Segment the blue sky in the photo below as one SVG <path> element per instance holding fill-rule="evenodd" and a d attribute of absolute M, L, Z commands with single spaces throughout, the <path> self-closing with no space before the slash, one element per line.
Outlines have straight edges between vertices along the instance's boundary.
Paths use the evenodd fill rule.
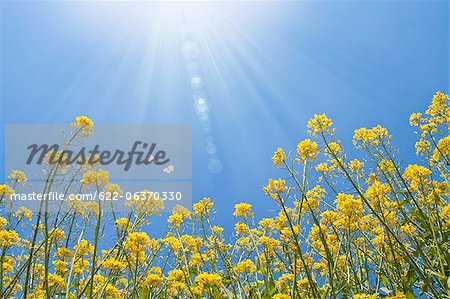
<path fill-rule="evenodd" d="M 261 187 L 269 178 L 282 175 L 271 164 L 270 157 L 277 146 L 293 151 L 298 141 L 306 137 L 306 122 L 315 113 L 326 113 L 332 118 L 345 147 L 351 148 L 351 137 L 355 128 L 380 124 L 387 126 L 394 137 L 393 144 L 400 148 L 398 155 L 406 161 L 415 161 L 413 145 L 415 136 L 408 124 L 409 113 L 424 110 L 435 90 L 449 92 L 450 10 L 448 1 L 389 1 L 215 2 L 172 2 L 164 4 L 157 2 L 1 2 L 1 82 L 1 125 L 15 123 L 68 123 L 77 115 L 87 115 L 99 124 L 193 124 L 193 189 L 194 201 L 206 195 L 214 200 L 218 214 L 215 221 L 229 229 L 234 204 L 243 201 L 253 203 L 256 214 L 262 215 L 274 205 L 262 194 Z M 181 50 L 187 39 L 198 45 L 197 59 L 209 108 L 211 136 L 217 149 L 214 159 L 219 159 L 223 167 L 220 173 L 212 174 L 207 166 L 212 156 L 205 151 L 206 138 L 193 105 L 193 93 L 188 63 Z"/>

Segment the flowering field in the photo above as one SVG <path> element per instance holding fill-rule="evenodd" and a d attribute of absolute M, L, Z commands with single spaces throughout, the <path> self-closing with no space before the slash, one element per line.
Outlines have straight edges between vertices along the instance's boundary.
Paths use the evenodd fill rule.
<path fill-rule="evenodd" d="M 48 213 L 44 201 L 39 211 L 33 213 L 24 207 L 7 213 L 8 197 L 28 184 L 25 174 L 17 169 L 9 175 L 10 185 L 0 185 L 0 195 L 3 205 L 0 220 L 0 298 L 301 298 L 450 298 L 450 215 L 449 192 L 450 138 L 448 134 L 450 125 L 449 95 L 437 92 L 425 114 L 413 113 L 409 121 L 418 134 L 416 149 L 420 164 L 402 165 L 396 151 L 390 143 L 391 137 L 387 129 L 379 126 L 354 130 L 353 143 L 359 151 L 358 158 L 347 157 L 336 136 L 332 121 L 324 114 L 314 116 L 307 125 L 311 138 L 299 142 L 296 150 L 291 152 L 278 148 L 271 159 L 282 178 L 269 180 L 261 191 L 278 205 L 278 215 L 270 219 L 253 213 L 251 204 L 236 203 L 234 215 L 236 219 L 234 238 L 230 240 L 224 237 L 222 228 L 214 225 L 214 203 L 205 197 L 193 205 L 192 211 L 178 205 L 167 218 L 167 237 L 156 239 L 142 227 L 158 215 L 163 203 L 152 198 L 131 203 L 132 212 L 125 215 L 104 211 L 100 203 L 84 203 L 73 200 L 69 210 L 58 213 Z M 50 192 L 57 176 L 68 176 L 83 187 L 100 191 L 121 192 L 120 186 L 109 182 L 109 174 L 95 165 L 66 165 L 62 162 L 47 164 L 46 193 Z M 88 117 L 78 117 L 73 124 L 75 131 L 67 146 L 89 137 L 95 127 Z M 109 248 L 102 248 L 106 226 L 116 235 Z"/>

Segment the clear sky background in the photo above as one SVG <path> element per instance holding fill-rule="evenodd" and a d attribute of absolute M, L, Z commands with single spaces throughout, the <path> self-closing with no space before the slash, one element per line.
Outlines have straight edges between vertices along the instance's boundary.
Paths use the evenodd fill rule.
<path fill-rule="evenodd" d="M 193 187 L 194 201 L 206 196 L 214 200 L 218 214 L 215 221 L 230 230 L 234 204 L 243 201 L 253 203 L 256 214 L 263 216 L 274 206 L 261 190 L 268 178 L 282 175 L 272 165 L 270 159 L 277 146 L 293 151 L 298 141 L 306 137 L 306 122 L 313 114 L 326 112 L 333 120 L 345 148 L 349 149 L 354 128 L 379 124 L 387 126 L 394 137 L 393 144 L 400 148 L 398 155 L 406 162 L 415 160 L 414 149 L 415 136 L 408 124 L 409 113 L 425 109 L 435 91 L 449 92 L 449 66 L 450 10 L 448 1 L 381 1 L 223 2 L 209 3 L 171 2 L 163 4 L 156 2 L 48 2 L 5 1 L 1 4 L 1 126 L 13 123 L 68 123 L 78 115 L 86 115 L 101 124 L 159 124 L 170 123 L 193 124 Z M 205 129 L 194 106 L 192 83 L 192 66 L 202 78 L 201 86 L 207 97 L 209 124 Z M 190 54 L 182 51 L 186 39 L 196 44 L 194 56 L 197 66 L 188 63 Z M 219 161 L 223 168 L 210 166 L 210 160 Z M 215 148 L 206 150 L 207 142 L 213 139 Z"/>

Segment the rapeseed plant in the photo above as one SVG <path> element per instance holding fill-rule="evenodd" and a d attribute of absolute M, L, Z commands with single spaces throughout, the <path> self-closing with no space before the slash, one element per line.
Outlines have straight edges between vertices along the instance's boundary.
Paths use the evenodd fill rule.
<path fill-rule="evenodd" d="M 274 217 L 259 218 L 248 203 L 237 203 L 233 215 L 237 220 L 233 239 L 229 241 L 223 236 L 223 228 L 213 225 L 214 203 L 205 197 L 193 205 L 192 211 L 177 205 L 167 218 L 167 236 L 155 240 L 143 227 L 153 217 L 160 215 L 162 203 L 149 196 L 149 190 L 142 190 L 139 201 L 131 202 L 131 212 L 119 216 L 113 212 L 105 212 L 102 201 L 86 203 L 72 199 L 67 211 L 51 214 L 43 200 L 37 214 L 23 207 L 15 211 L 7 211 L 8 198 L 27 183 L 27 176 L 18 169 L 9 173 L 10 184 L 0 185 L 0 198 L 3 206 L 0 218 L 0 298 L 181 298 L 348 298 L 363 299 L 386 298 L 450 298 L 450 208 L 449 197 L 450 135 L 450 115 L 449 96 L 438 91 L 425 113 L 413 113 L 408 122 L 417 129 L 418 139 L 415 148 L 422 162 L 404 166 L 397 157 L 388 130 L 380 126 L 355 130 L 352 142 L 361 155 L 353 159 L 348 158 L 330 119 L 324 114 L 314 116 L 306 125 L 311 138 L 300 141 L 294 151 L 276 150 L 271 160 L 281 173 L 280 178 L 269 178 L 262 192 L 279 207 Z M 55 188 L 56 178 L 63 176 L 78 183 L 78 188 L 122 194 L 120 186 L 109 181 L 109 173 L 95 164 L 65 165 L 63 159 L 51 164 L 47 156 L 45 167 L 46 179 L 45 192 L 50 193 Z M 94 132 L 94 122 L 85 116 L 79 116 L 72 124 L 75 130 L 64 147 L 81 142 Z M 108 241 L 109 248 L 101 249 L 102 232 L 107 224 L 114 228 L 115 238 Z"/>

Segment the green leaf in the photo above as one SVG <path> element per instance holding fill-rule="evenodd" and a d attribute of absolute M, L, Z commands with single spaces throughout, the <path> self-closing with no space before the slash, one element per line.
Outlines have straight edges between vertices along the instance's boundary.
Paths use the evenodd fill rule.
<path fill-rule="evenodd" d="M 406 292 L 406 298 L 409 299 L 417 299 L 417 297 L 412 293 L 408 292 L 407 294 Z"/>
<path fill-rule="evenodd" d="M 233 299 L 237 298 L 236 297 L 230 290 L 225 288 L 225 292 L 227 296 L 227 298 Z"/>
<path fill-rule="evenodd" d="M 388 280 L 383 274 L 381 277 L 381 281 L 384 286 L 388 286 L 389 284 Z"/>
<path fill-rule="evenodd" d="M 393 292 L 385 287 L 381 287 L 380 290 L 384 293 L 389 295 L 389 294 Z"/>
<path fill-rule="evenodd" d="M 141 290 L 139 294 L 139 299 L 145 299 L 149 298 L 149 290 L 145 288 L 141 289 Z"/>

